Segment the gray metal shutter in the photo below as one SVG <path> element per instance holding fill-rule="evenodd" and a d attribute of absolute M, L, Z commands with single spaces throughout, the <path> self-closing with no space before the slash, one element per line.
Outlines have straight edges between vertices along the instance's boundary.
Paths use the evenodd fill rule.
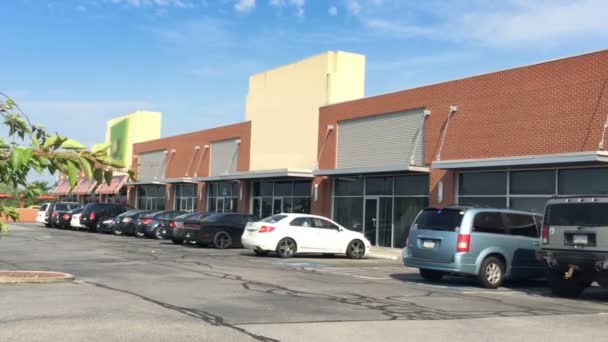
<path fill-rule="evenodd" d="M 237 143 L 237 139 L 231 139 L 211 143 L 211 158 L 210 175 L 215 176 L 227 173 L 233 173 L 237 171 L 238 153 L 239 146 Z"/>
<path fill-rule="evenodd" d="M 143 153 L 139 155 L 139 170 L 138 181 L 143 182 L 150 182 L 158 180 L 165 177 L 162 173 L 163 164 L 165 160 L 165 151 L 156 151 L 154 152 Z"/>
<path fill-rule="evenodd" d="M 380 167 L 410 165 L 410 158 L 417 139 L 417 145 L 414 160 L 415 165 L 420 166 L 424 163 L 424 127 L 420 130 L 424 114 L 424 108 L 380 115 L 364 118 L 341 121 L 338 126 L 338 151 L 337 168 Z"/>

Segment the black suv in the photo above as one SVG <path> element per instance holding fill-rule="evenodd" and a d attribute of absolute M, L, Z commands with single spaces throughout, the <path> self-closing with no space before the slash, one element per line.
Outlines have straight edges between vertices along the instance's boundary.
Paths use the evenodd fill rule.
<path fill-rule="evenodd" d="M 46 213 L 46 227 L 59 227 L 59 217 L 65 213 L 69 211 L 80 207 L 81 205 L 75 202 L 53 202 L 48 206 Z"/>
<path fill-rule="evenodd" d="M 124 212 L 131 210 L 132 208 L 126 205 L 121 204 L 105 203 L 93 203 L 89 204 L 84 208 L 80 218 L 80 223 L 90 232 L 97 232 L 99 223 L 103 221 L 103 219 L 107 218 L 111 218 L 115 217 Z"/>
<path fill-rule="evenodd" d="M 541 241 L 541 252 L 546 264 L 549 283 L 553 294 L 562 297 L 577 297 L 595 281 L 603 287 L 608 287 L 608 197 L 578 196 L 576 197 L 557 197 L 548 201 L 545 211 Z"/>

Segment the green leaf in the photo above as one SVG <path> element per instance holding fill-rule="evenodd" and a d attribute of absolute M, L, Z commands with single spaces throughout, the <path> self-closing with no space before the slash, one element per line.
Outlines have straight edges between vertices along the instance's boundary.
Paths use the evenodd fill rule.
<path fill-rule="evenodd" d="M 101 184 L 103 182 L 104 174 L 103 169 L 99 168 L 98 168 L 93 171 L 93 176 L 95 180 L 96 180 L 98 184 Z"/>
<path fill-rule="evenodd" d="M 94 155 L 99 156 L 106 156 L 107 154 L 107 152 L 111 146 L 110 144 L 95 144 L 91 149 L 91 151 Z"/>
<path fill-rule="evenodd" d="M 8 231 L 8 227 L 4 222 L 0 221 L 0 233 L 7 233 Z"/>
<path fill-rule="evenodd" d="M 0 138 L 0 149 L 9 149 L 10 147 L 10 145 L 6 144 L 4 140 Z"/>
<path fill-rule="evenodd" d="M 75 140 L 71 139 L 67 139 L 61 144 L 61 148 L 65 149 L 74 150 L 82 150 L 86 147 L 79 142 Z"/>
<path fill-rule="evenodd" d="M 93 178 L 93 174 L 91 164 L 88 160 L 82 157 L 79 157 L 79 161 L 81 166 L 81 169 L 85 171 L 86 176 L 88 179 L 92 179 Z"/>
<path fill-rule="evenodd" d="M 67 175 L 68 173 L 68 178 L 71 188 L 74 188 L 78 182 L 78 178 L 79 170 L 78 164 L 74 161 L 68 160 L 67 162 L 68 170 Z"/>
<path fill-rule="evenodd" d="M 111 169 L 110 170 L 106 170 L 104 173 L 104 178 L 107 185 L 110 185 L 112 180 L 113 172 Z"/>
<path fill-rule="evenodd" d="M 28 163 L 32 157 L 32 153 L 33 153 L 32 149 L 28 148 L 15 148 L 12 153 L 11 158 L 11 166 L 13 170 L 17 170 Z"/>
<path fill-rule="evenodd" d="M 125 168 L 125 163 L 123 161 L 112 159 L 110 163 L 111 166 L 115 168 L 119 168 L 120 169 Z"/>
<path fill-rule="evenodd" d="M 48 137 L 43 145 L 44 148 L 48 148 L 54 145 L 57 141 L 59 137 L 57 135 L 53 135 L 53 136 Z"/>
<path fill-rule="evenodd" d="M 128 172 L 129 179 L 132 181 L 137 181 L 137 175 L 135 170 L 131 169 L 130 169 L 126 172 Z"/>

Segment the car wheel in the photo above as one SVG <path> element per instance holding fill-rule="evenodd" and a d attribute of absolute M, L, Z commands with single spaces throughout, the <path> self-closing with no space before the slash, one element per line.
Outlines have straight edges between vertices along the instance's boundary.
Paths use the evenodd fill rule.
<path fill-rule="evenodd" d="M 580 279 L 581 277 L 576 274 L 569 279 L 565 279 L 564 272 L 558 269 L 548 269 L 547 274 L 548 282 L 551 289 L 551 294 L 554 296 L 566 298 L 576 298 L 580 296 L 586 288 L 590 285 L 588 282 L 584 282 Z"/>
<path fill-rule="evenodd" d="M 482 262 L 480 272 L 478 278 L 480 285 L 485 288 L 491 289 L 495 289 L 501 286 L 504 281 L 505 275 L 505 271 L 506 267 L 503 261 L 495 257 L 488 257 Z"/>
<path fill-rule="evenodd" d="M 444 275 L 444 273 L 440 271 L 431 270 L 427 269 L 419 269 L 419 272 L 422 278 L 426 281 L 433 282 L 437 282 L 441 281 L 441 280 Z"/>
<path fill-rule="evenodd" d="M 162 240 L 163 238 L 162 236 L 160 227 L 158 227 L 154 229 L 153 233 L 153 237 L 158 240 Z"/>
<path fill-rule="evenodd" d="M 357 239 L 350 242 L 347 248 L 346 254 L 348 258 L 355 259 L 361 259 L 365 254 L 365 244 L 360 240 Z"/>
<path fill-rule="evenodd" d="M 118 236 L 123 235 L 123 231 L 120 229 L 113 228 L 113 234 Z"/>
<path fill-rule="evenodd" d="M 142 231 L 136 230 L 134 235 L 136 236 L 134 237 L 141 238 L 145 237 L 145 233 Z"/>
<path fill-rule="evenodd" d="M 180 239 L 174 239 L 176 238 L 172 239 L 172 242 L 175 244 L 183 244 L 184 241 Z"/>
<path fill-rule="evenodd" d="M 280 240 L 277 246 L 276 251 L 279 257 L 284 258 L 288 258 L 292 257 L 296 254 L 297 250 L 297 246 L 295 241 L 293 239 L 289 238 L 285 238 L 281 240 Z"/>
<path fill-rule="evenodd" d="M 223 231 L 219 231 L 221 232 L 216 233 L 213 240 L 214 246 L 215 248 L 220 249 L 226 249 L 231 247 L 232 245 L 232 239 L 228 233 Z"/>
<path fill-rule="evenodd" d="M 258 250 L 254 250 L 255 255 L 260 256 L 267 256 L 269 253 L 269 251 Z"/>

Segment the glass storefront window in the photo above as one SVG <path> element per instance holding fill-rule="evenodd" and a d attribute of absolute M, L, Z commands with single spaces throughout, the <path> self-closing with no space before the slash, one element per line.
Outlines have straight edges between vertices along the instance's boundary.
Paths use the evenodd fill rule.
<path fill-rule="evenodd" d="M 515 171 L 510 173 L 510 194 L 532 195 L 537 194 L 541 194 L 550 195 L 555 193 L 555 170 L 542 170 L 540 171 Z"/>
<path fill-rule="evenodd" d="M 393 178 L 395 178 L 391 176 L 389 177 L 367 177 L 366 180 L 366 190 L 365 188 L 366 195 L 393 195 Z"/>
<path fill-rule="evenodd" d="M 174 187 L 174 199 L 175 203 L 174 206 L 175 210 L 178 210 L 191 212 L 196 211 L 196 200 L 197 184 L 176 184 Z"/>
<path fill-rule="evenodd" d="M 137 208 L 145 210 L 165 210 L 166 193 L 166 189 L 164 185 L 141 185 L 137 187 Z"/>
<path fill-rule="evenodd" d="M 208 184 L 208 195 L 207 206 L 209 212 L 238 212 L 238 199 L 240 192 L 240 187 L 239 182 L 215 182 Z"/>
<path fill-rule="evenodd" d="M 468 196 L 459 198 L 459 204 L 465 206 L 489 207 L 496 208 L 507 208 L 507 200 L 506 196 L 504 197 L 478 197 Z"/>
<path fill-rule="evenodd" d="M 263 218 L 278 213 L 310 213 L 311 191 L 311 186 L 312 182 L 309 180 L 296 181 L 290 180 L 279 180 L 275 181 L 259 181 L 253 182 L 253 197 L 252 214 Z"/>
<path fill-rule="evenodd" d="M 364 186 L 363 181 L 364 178 L 360 177 L 339 177 L 334 180 L 335 187 L 334 185 L 335 196 L 359 196 L 363 195 L 363 190 Z"/>
<path fill-rule="evenodd" d="M 334 197 L 334 213 L 333 217 L 335 221 L 346 228 L 361 232 L 363 231 L 363 197 Z"/>
<path fill-rule="evenodd" d="M 514 209 L 521 210 L 532 211 L 538 213 L 543 213 L 547 202 L 551 197 L 511 197 L 509 201 L 510 201 L 509 207 Z"/>
<path fill-rule="evenodd" d="M 429 192 L 429 179 L 428 175 L 405 175 L 395 177 L 395 195 L 412 196 L 418 195 L 421 196 L 428 196 Z"/>
<path fill-rule="evenodd" d="M 559 194 L 566 195 L 579 195 L 583 194 L 590 195 L 603 195 L 608 194 L 608 168 L 589 168 L 585 169 L 567 169 L 559 170 L 558 176 Z"/>
<path fill-rule="evenodd" d="M 394 247 L 399 248 L 403 248 L 405 244 L 411 226 L 418 212 L 429 205 L 429 201 L 428 197 L 395 197 L 394 214 Z"/>
<path fill-rule="evenodd" d="M 506 186 L 507 172 L 471 172 L 469 173 L 461 173 L 459 180 L 459 191 L 461 195 L 469 195 L 473 196 L 488 195 L 506 195 Z"/>

